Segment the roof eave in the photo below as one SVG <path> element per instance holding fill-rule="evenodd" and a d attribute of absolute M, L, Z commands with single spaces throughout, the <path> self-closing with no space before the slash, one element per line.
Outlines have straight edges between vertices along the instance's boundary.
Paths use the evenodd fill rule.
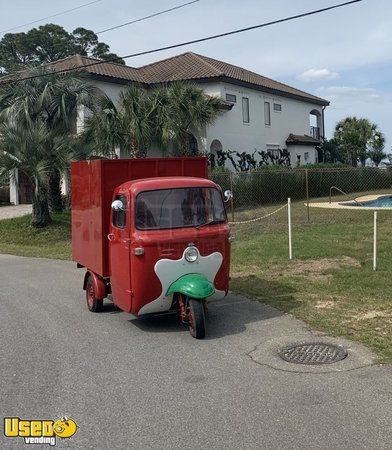
<path fill-rule="evenodd" d="M 262 86 L 228 77 L 211 77 L 209 78 L 203 78 L 193 81 L 207 82 L 213 79 L 249 88 L 260 91 L 278 95 L 284 97 L 292 98 L 313 104 L 317 104 L 323 106 L 327 106 L 331 103 L 324 99 L 313 98 L 309 98 L 304 96 L 294 94 L 283 91 Z"/>
<path fill-rule="evenodd" d="M 321 144 L 321 141 L 315 140 L 317 141 L 312 142 L 306 141 L 302 141 L 298 140 L 300 141 L 286 141 L 286 145 L 288 146 L 293 145 L 312 146 L 313 147 L 317 146 Z"/>
<path fill-rule="evenodd" d="M 81 71 L 80 73 L 84 76 L 95 80 L 98 81 L 108 82 L 116 84 L 125 85 L 134 84 L 142 86 L 146 86 L 149 84 L 144 82 L 122 78 L 109 76 L 107 75 L 98 74 L 85 71 Z"/>

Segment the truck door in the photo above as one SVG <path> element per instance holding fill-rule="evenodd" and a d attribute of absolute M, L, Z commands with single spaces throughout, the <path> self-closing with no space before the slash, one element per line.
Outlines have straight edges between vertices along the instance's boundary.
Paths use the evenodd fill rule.
<path fill-rule="evenodd" d="M 120 200 L 123 204 L 123 209 L 112 210 L 112 219 L 110 227 L 110 232 L 108 236 L 109 242 L 109 255 L 110 277 L 113 300 L 118 307 L 125 311 L 130 312 L 131 308 L 131 295 L 130 254 L 130 213 L 129 202 L 126 195 L 120 194 L 115 196 L 114 200 Z"/>

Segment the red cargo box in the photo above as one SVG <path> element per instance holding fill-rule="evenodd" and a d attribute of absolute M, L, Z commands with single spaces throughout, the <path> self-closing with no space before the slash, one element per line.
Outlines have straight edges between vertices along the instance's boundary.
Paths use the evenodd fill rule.
<path fill-rule="evenodd" d="M 72 230 L 72 248 L 73 260 L 104 277 L 109 276 L 108 253 L 108 239 L 110 212 L 113 191 L 118 186 L 127 181 L 145 178 L 171 176 L 187 176 L 207 178 L 207 157 L 188 157 L 186 158 L 156 158 L 134 159 L 120 159 L 114 160 L 104 159 L 75 162 L 71 164 Z"/>

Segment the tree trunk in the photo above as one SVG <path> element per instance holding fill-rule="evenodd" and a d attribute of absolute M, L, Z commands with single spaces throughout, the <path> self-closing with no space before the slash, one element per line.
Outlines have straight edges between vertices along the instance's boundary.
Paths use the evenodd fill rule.
<path fill-rule="evenodd" d="M 63 208 L 63 205 L 61 191 L 61 175 L 59 170 L 55 169 L 50 172 L 49 178 L 49 206 L 51 211 L 56 212 L 62 212 Z"/>
<path fill-rule="evenodd" d="M 182 134 L 179 136 L 178 143 L 178 152 L 180 156 L 189 156 L 188 136 L 187 134 Z"/>
<path fill-rule="evenodd" d="M 36 178 L 35 182 L 35 186 L 32 198 L 32 218 L 31 222 L 32 226 L 37 228 L 41 228 L 45 227 L 50 224 L 52 220 L 50 216 L 49 209 L 47 193 L 46 188 Z"/>

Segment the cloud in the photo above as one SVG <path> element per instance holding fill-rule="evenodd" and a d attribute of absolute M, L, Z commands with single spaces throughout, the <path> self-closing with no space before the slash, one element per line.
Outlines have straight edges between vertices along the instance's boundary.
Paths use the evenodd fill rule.
<path fill-rule="evenodd" d="M 303 73 L 298 76 L 298 78 L 306 82 L 311 82 L 323 80 L 335 80 L 339 78 L 339 74 L 336 72 L 331 71 L 325 68 L 323 69 L 313 69 L 313 68 L 303 72 Z"/>
<path fill-rule="evenodd" d="M 354 102 L 359 102 L 382 103 L 384 98 L 378 93 L 376 89 L 372 88 L 361 87 L 347 86 L 330 86 L 328 87 L 322 87 L 317 89 L 317 93 L 322 96 L 326 97 L 332 101 L 347 102 L 347 101 Z"/>

